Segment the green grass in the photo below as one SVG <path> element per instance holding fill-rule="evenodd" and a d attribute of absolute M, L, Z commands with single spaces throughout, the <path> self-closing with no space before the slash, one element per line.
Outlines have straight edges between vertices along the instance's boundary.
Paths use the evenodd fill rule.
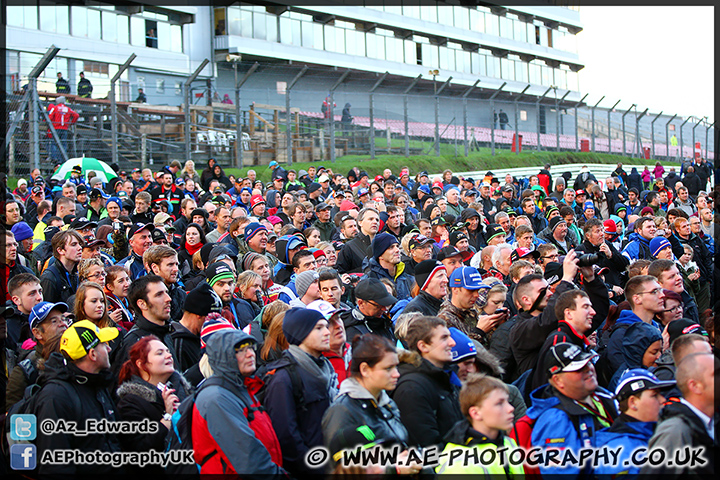
<path fill-rule="evenodd" d="M 301 169 L 307 170 L 311 166 L 322 165 L 344 175 L 354 166 L 366 171 L 372 177 L 381 174 L 387 167 L 397 174 L 403 166 L 410 166 L 411 175 L 424 170 L 436 175 L 446 169 L 460 172 L 464 171 L 487 170 L 525 167 L 535 165 L 539 167 L 546 163 L 557 165 L 580 163 L 597 164 L 615 164 L 619 162 L 627 164 L 654 165 L 657 161 L 590 152 L 548 152 L 524 151 L 517 155 L 509 150 L 496 149 L 496 155 L 492 156 L 489 149 L 483 149 L 479 152 L 471 152 L 469 157 L 463 157 L 464 150 L 458 145 L 458 156 L 454 156 L 454 145 L 441 144 L 441 153 L 451 151 L 438 157 L 431 155 L 418 155 L 408 156 L 383 154 L 381 149 L 376 150 L 376 157 L 373 161 L 368 155 L 349 155 L 338 158 L 334 164 L 328 160 L 311 162 L 296 162 L 290 167 L 283 163 L 284 169 L 292 168 L 297 171 Z M 270 180 L 271 171 L 264 165 L 254 165 L 242 169 L 226 168 L 225 173 L 244 177 L 249 169 L 254 169 L 259 179 L 265 182 Z M 677 162 L 663 162 L 664 166 L 680 166 Z"/>

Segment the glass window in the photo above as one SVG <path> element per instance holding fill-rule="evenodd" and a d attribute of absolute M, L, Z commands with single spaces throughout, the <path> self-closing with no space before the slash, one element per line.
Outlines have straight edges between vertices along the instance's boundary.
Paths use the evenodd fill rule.
<path fill-rule="evenodd" d="M 528 65 L 529 73 L 529 83 L 536 84 L 541 84 L 541 67 L 533 61 Z"/>
<path fill-rule="evenodd" d="M 453 6 L 454 14 L 454 23 L 455 27 L 460 28 L 465 30 L 469 29 L 469 12 L 468 8 L 461 6 Z"/>
<path fill-rule="evenodd" d="M 117 41 L 122 44 L 129 44 L 129 17 L 122 15 L 117 15 Z"/>
<path fill-rule="evenodd" d="M 267 38 L 266 19 L 266 15 L 262 13 L 257 13 L 257 12 L 253 14 L 252 23 L 253 21 L 253 38 L 258 39 L 264 40 Z"/>
<path fill-rule="evenodd" d="M 40 30 L 47 32 L 55 32 L 57 22 L 56 17 L 55 6 L 40 6 L 39 10 Z"/>
<path fill-rule="evenodd" d="M 159 94 L 164 94 L 165 92 L 165 80 L 163 79 L 158 78 L 157 80 L 156 78 L 156 93 Z"/>
<path fill-rule="evenodd" d="M 302 46 L 301 22 L 297 20 L 293 20 L 291 24 L 292 34 L 292 45 Z"/>
<path fill-rule="evenodd" d="M 515 75 L 516 81 L 528 83 L 528 63 L 521 61 L 515 61 Z"/>
<path fill-rule="evenodd" d="M 71 18 L 72 30 L 71 35 L 79 37 L 87 37 L 87 8 L 81 7 L 71 6 Z"/>
<path fill-rule="evenodd" d="M 226 10 L 225 8 L 215 8 L 214 11 L 215 31 L 215 35 L 220 36 L 227 35 L 227 31 Z"/>
<path fill-rule="evenodd" d="M 404 40 L 404 63 L 413 65 L 417 64 L 417 51 L 415 42 L 408 40 Z"/>
<path fill-rule="evenodd" d="M 373 57 L 382 60 L 386 60 L 386 46 L 385 37 L 380 35 L 373 35 L 375 38 L 375 48 L 373 53 Z"/>
<path fill-rule="evenodd" d="M 499 17 L 500 32 L 500 36 L 507 38 L 513 38 L 512 22 L 509 18 L 505 17 Z"/>
<path fill-rule="evenodd" d="M 492 55 L 487 57 L 487 64 L 488 76 L 497 78 L 501 78 L 501 71 L 500 58 Z"/>
<path fill-rule="evenodd" d="M 377 46 L 378 41 L 377 36 L 373 33 L 367 32 L 365 33 L 366 49 L 366 56 L 369 58 L 376 58 Z"/>
<path fill-rule="evenodd" d="M 421 18 L 420 15 L 420 8 L 419 6 L 411 5 L 403 5 L 402 8 L 402 14 L 405 16 L 414 18 L 418 19 Z"/>
<path fill-rule="evenodd" d="M 470 54 L 472 74 L 484 76 L 486 74 L 485 61 L 485 56 L 474 52 Z"/>
<path fill-rule="evenodd" d="M 87 9 L 87 24 L 88 32 L 87 37 L 94 39 L 101 39 L 101 22 L 100 11 L 97 10 Z"/>
<path fill-rule="evenodd" d="M 170 25 L 170 45 L 171 51 L 181 53 L 183 52 L 182 26 L 178 25 Z"/>
<path fill-rule="evenodd" d="M 157 48 L 161 50 L 170 50 L 170 24 L 162 22 L 157 22 L 157 34 L 158 38 L 157 42 Z"/>
<path fill-rule="evenodd" d="M 24 7 L 20 6 L 7 6 L 6 9 L 7 16 L 8 26 L 23 27 L 24 25 Z"/>
<path fill-rule="evenodd" d="M 422 19 L 427 21 L 434 22 L 438 21 L 437 5 L 432 5 L 428 6 L 420 6 L 421 16 Z"/>
<path fill-rule="evenodd" d="M 146 46 L 146 38 L 145 21 L 142 17 L 130 16 L 131 44 L 135 46 Z M 73 7 L 73 13 L 75 8 Z"/>
<path fill-rule="evenodd" d="M 396 38 L 392 37 L 385 37 L 386 47 L 386 59 L 389 61 L 398 62 L 402 62 L 402 41 Z"/>
<path fill-rule="evenodd" d="M 117 25 L 116 14 L 109 12 L 102 12 L 102 32 L 103 40 L 110 42 L 117 42 Z"/>
<path fill-rule="evenodd" d="M 38 29 L 38 11 L 36 5 L 32 5 L 23 7 L 24 28 L 31 29 Z"/>
<path fill-rule="evenodd" d="M 266 15 L 267 36 L 267 40 L 271 42 L 278 42 L 278 16 L 271 14 Z M 316 39 L 316 45 L 317 43 L 317 37 Z"/>
<path fill-rule="evenodd" d="M 364 53 L 358 53 L 359 46 L 356 41 L 357 32 L 352 28 L 343 29 L 345 37 L 346 53 L 349 55 L 364 55 Z"/>
<path fill-rule="evenodd" d="M 567 89 L 575 91 L 579 91 L 578 74 L 577 72 L 568 71 L 567 74 Z"/>
<path fill-rule="evenodd" d="M 514 68 L 513 61 L 506 58 L 500 58 L 501 70 L 501 78 L 504 80 L 515 80 L 514 73 Z"/>
<path fill-rule="evenodd" d="M 253 32 L 252 15 L 253 15 L 250 11 L 242 10 L 240 11 L 241 27 L 241 33 L 243 37 L 248 38 L 252 38 Z"/>
<path fill-rule="evenodd" d="M 513 21 L 514 31 L 514 39 L 523 42 L 527 42 L 527 26 L 524 22 L 517 20 Z"/>
<path fill-rule="evenodd" d="M 241 36 L 242 33 L 241 11 L 237 8 L 232 7 L 227 9 L 227 17 L 226 21 L 227 33 L 229 35 Z"/>
<path fill-rule="evenodd" d="M 547 44 L 548 36 L 547 31 L 547 27 L 543 26 L 539 26 L 539 35 L 540 43 L 538 43 L 542 46 L 548 46 Z"/>
<path fill-rule="evenodd" d="M 558 68 L 554 69 L 553 68 L 555 79 L 554 77 L 555 83 L 560 89 L 567 89 L 567 78 L 566 71 Z"/>
<path fill-rule="evenodd" d="M 335 27 L 335 40 L 337 44 L 335 50 L 335 51 L 341 53 L 345 53 L 345 29 L 341 28 Z M 322 48 L 321 44 L 318 48 Z"/>
<path fill-rule="evenodd" d="M 398 5 L 399 6 L 394 6 L 386 5 L 384 9 L 386 13 L 398 15 L 402 15 L 402 7 Z"/>
<path fill-rule="evenodd" d="M 438 68 L 438 47 L 430 44 L 422 44 L 421 48 L 422 50 L 422 59 L 423 65 L 429 67 L 434 68 Z"/>
<path fill-rule="evenodd" d="M 498 30 L 499 26 L 498 17 L 493 14 L 485 14 L 485 32 L 492 35 L 498 35 Z"/>
<path fill-rule="evenodd" d="M 284 16 L 280 16 L 280 42 L 286 44 L 292 44 L 292 35 L 291 31 L 292 27 L 292 20 L 289 18 Z"/>
<path fill-rule="evenodd" d="M 443 25 L 452 26 L 453 24 L 453 7 L 446 5 L 439 5 L 437 9 L 438 23 Z"/>
<path fill-rule="evenodd" d="M 547 87 L 553 85 L 551 68 L 545 65 L 541 66 L 541 84 Z"/>

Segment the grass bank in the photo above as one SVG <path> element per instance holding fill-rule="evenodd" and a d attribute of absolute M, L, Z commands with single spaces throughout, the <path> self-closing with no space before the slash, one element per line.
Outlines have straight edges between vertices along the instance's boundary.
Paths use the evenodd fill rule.
<path fill-rule="evenodd" d="M 368 155 L 357 156 L 351 155 L 338 158 L 334 164 L 329 161 L 303 162 L 292 163 L 292 168 L 297 171 L 301 169 L 307 170 L 311 166 L 322 165 L 344 175 L 354 166 L 366 171 L 372 177 L 382 173 L 387 167 L 397 174 L 403 166 L 409 166 L 412 175 L 424 169 L 432 174 L 439 173 L 446 169 L 459 172 L 468 171 L 526 167 L 535 165 L 539 167 L 545 164 L 558 165 L 578 163 L 599 164 L 613 164 L 620 162 L 627 164 L 654 165 L 656 161 L 600 153 L 584 152 L 522 152 L 517 155 L 507 150 L 497 150 L 493 157 L 489 151 L 473 152 L 467 157 L 448 154 L 437 157 L 433 155 L 415 155 L 407 157 L 395 155 L 378 154 L 373 161 Z M 225 169 L 226 173 L 244 177 L 249 169 L 254 169 L 259 179 L 269 182 L 271 171 L 264 164 L 241 169 L 231 168 Z M 663 162 L 663 165 L 671 166 L 680 164 L 673 162 Z M 285 169 L 291 168 L 284 164 Z"/>

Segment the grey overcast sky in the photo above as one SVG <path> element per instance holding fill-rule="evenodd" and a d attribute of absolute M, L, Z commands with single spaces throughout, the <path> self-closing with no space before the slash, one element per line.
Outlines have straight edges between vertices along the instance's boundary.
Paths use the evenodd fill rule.
<path fill-rule="evenodd" d="M 577 35 L 578 51 L 585 68 L 580 71 L 579 81 L 582 94 L 589 93 L 586 102 L 593 106 L 603 95 L 607 96 L 599 106 L 609 107 L 621 99 L 618 109 L 626 109 L 636 102 L 638 113 L 649 107 L 649 113 L 668 113 L 686 117 L 692 115 L 701 118 L 705 116 L 714 122 L 714 7 L 686 7 L 664 6 L 642 7 L 619 6 L 603 7 L 581 7 L 580 16 L 584 30 Z"/>

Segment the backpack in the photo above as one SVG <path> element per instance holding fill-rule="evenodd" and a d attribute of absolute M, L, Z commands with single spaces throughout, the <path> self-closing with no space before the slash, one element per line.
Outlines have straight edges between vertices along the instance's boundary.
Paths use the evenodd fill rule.
<path fill-rule="evenodd" d="M 526 414 L 518 420 L 515 423 L 511 431 L 506 434 L 517 443 L 518 447 L 523 448 L 528 451 L 532 448 L 531 441 L 532 431 L 537 420 L 537 418 L 531 418 Z M 533 478 L 540 478 L 540 470 L 538 466 L 530 466 L 524 463 L 523 467 L 526 475 L 530 476 Z"/>
<path fill-rule="evenodd" d="M 296 411 L 306 411 L 307 409 L 303 393 L 301 380 L 300 380 L 296 364 L 292 363 L 281 367 L 275 367 L 277 360 L 261 367 L 255 374 L 262 380 L 264 384 L 260 390 L 256 393 L 255 397 L 263 404 L 265 404 L 268 384 L 271 382 L 277 372 L 282 369 L 286 369 L 291 382 L 294 403 L 296 407 Z"/>
<path fill-rule="evenodd" d="M 194 451 L 192 435 L 193 423 L 193 413 L 198 394 L 206 387 L 214 385 L 220 386 L 234 394 L 244 406 L 243 412 L 247 419 L 250 427 L 254 432 L 258 433 L 259 423 L 254 423 L 256 412 L 264 412 L 264 408 L 250 405 L 249 406 L 236 385 L 218 376 L 214 376 L 205 380 L 191 397 L 186 398 L 172 416 L 171 421 L 171 426 L 166 439 L 166 451 L 177 450 L 183 451 L 187 450 Z M 215 450 L 195 464 L 168 464 L 165 471 L 167 475 L 193 475 L 199 477 L 202 467 L 219 452 Z"/>
<path fill-rule="evenodd" d="M 36 415 L 38 408 L 38 395 L 44 386 L 34 383 L 30 383 L 26 388 L 22 399 L 9 408 L 6 414 L 0 418 L 0 423 L 2 426 L 2 437 L 1 442 L 3 461 L 9 465 L 10 459 L 10 446 L 17 444 L 35 444 L 35 439 L 31 440 L 16 440 L 11 438 L 11 431 L 12 425 L 11 420 L 14 415 L 27 414 Z M 33 378 L 37 379 L 38 372 L 27 358 L 18 364 L 23 369 L 26 379 Z M 68 392 L 65 396 L 71 400 L 75 411 L 82 412 L 82 406 L 76 392 Z M 53 383 L 64 386 L 66 383 L 59 380 L 49 380 L 45 385 Z M 28 370 L 27 365 L 23 365 L 27 361 L 30 365 Z"/>

